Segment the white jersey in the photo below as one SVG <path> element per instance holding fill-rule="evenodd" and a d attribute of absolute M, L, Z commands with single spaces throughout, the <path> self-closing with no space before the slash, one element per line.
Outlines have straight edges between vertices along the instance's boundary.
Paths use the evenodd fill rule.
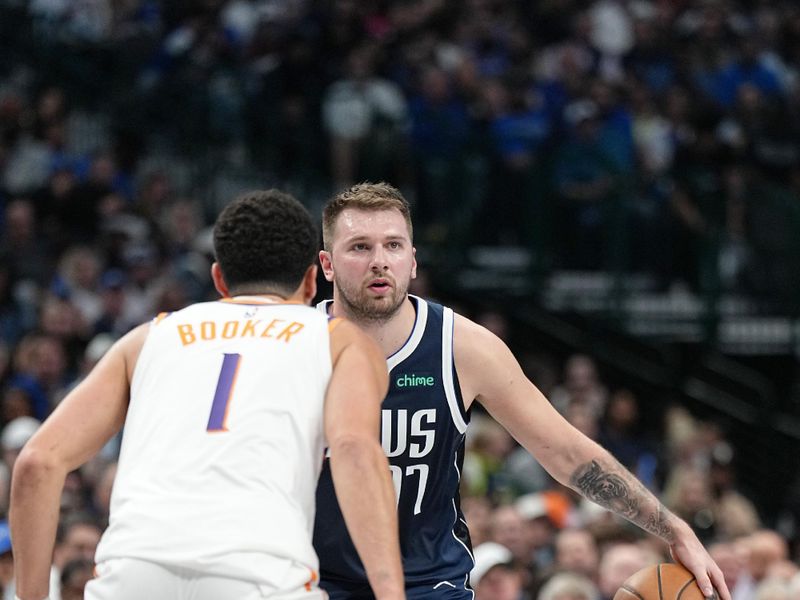
<path fill-rule="evenodd" d="M 305 305 L 272 303 L 258 297 L 240 298 L 197 304 L 154 320 L 135 366 L 117 474 L 111 500 L 110 523 L 97 550 L 97 563 L 114 558 L 136 558 L 265 584 L 275 589 L 292 589 L 316 581 L 318 564 L 311 542 L 315 504 L 315 489 L 324 454 L 323 405 L 331 370 L 328 317 Z"/>

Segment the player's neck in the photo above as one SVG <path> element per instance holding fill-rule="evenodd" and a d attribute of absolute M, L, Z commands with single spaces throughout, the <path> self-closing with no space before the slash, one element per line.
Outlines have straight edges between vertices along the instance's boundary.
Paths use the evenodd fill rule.
<path fill-rule="evenodd" d="M 277 294 L 267 293 L 238 293 L 230 297 L 235 300 L 238 299 L 255 298 L 266 302 L 285 303 L 293 300 L 293 298 Z"/>
<path fill-rule="evenodd" d="M 410 336 L 416 320 L 416 311 L 410 299 L 406 297 L 398 310 L 388 318 L 382 319 L 364 319 L 347 311 L 345 304 L 336 301 L 335 296 L 331 313 L 336 316 L 344 317 L 356 324 L 378 343 L 387 358 L 399 350 L 405 343 Z"/>

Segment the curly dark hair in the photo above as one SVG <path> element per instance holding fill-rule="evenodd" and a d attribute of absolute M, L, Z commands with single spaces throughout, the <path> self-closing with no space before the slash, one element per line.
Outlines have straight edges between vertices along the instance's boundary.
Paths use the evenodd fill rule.
<path fill-rule="evenodd" d="M 307 269 L 315 260 L 319 246 L 317 229 L 308 210 L 291 195 L 275 189 L 246 192 L 235 199 L 221 212 L 214 226 L 213 239 L 216 259 L 231 293 L 259 293 L 276 292 L 287 296 L 295 291 L 300 284 Z"/>

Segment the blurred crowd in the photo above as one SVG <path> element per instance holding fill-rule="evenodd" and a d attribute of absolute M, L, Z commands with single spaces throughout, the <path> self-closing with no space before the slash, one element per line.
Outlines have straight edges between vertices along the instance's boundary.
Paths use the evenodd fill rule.
<path fill-rule="evenodd" d="M 611 388 L 605 384 L 594 361 L 588 355 L 570 355 L 559 371 L 546 355 L 523 356 L 523 365 L 560 412 L 576 427 L 607 448 L 674 512 L 689 523 L 722 569 L 734 600 L 795 600 L 800 598 L 800 547 L 796 536 L 779 524 L 781 519 L 765 519 L 737 479 L 738 453 L 717 423 L 698 419 L 676 403 L 657 411 L 648 397 L 649 416 L 643 413 L 637 393 L 624 387 Z M 667 545 L 559 484 L 486 413 L 474 412 L 462 476 L 462 504 L 471 532 L 476 564 L 471 579 L 478 600 L 610 600 L 626 578 L 648 565 L 671 560 Z M 499 323 L 494 317 L 486 326 Z"/>
<path fill-rule="evenodd" d="M 800 295 L 794 274 L 800 266 L 800 141 L 796 124 L 800 101 L 797 59 L 800 54 L 800 7 L 790 1 L 678 0 L 410 0 L 361 3 L 353 0 L 217 0 L 170 2 L 151 0 L 3 0 L 0 72 L 0 163 L 4 188 L 12 198 L 45 187 L 48 181 L 63 192 L 71 175 L 84 183 L 97 168 L 113 184 L 114 198 L 85 198 L 73 224 L 91 226 L 80 218 L 136 205 L 143 161 L 155 150 L 193 155 L 217 151 L 207 170 L 237 169 L 245 165 L 282 186 L 322 195 L 358 180 L 388 180 L 400 186 L 414 200 L 421 239 L 433 245 L 518 244 L 530 247 L 539 266 L 583 269 L 622 269 L 648 273 L 660 289 L 677 285 L 700 291 L 731 290 L 750 294 L 768 307 L 791 311 Z M 76 156 L 72 108 L 106 116 L 105 145 Z"/>
<path fill-rule="evenodd" d="M 418 246 L 462 248 L 475 243 L 528 245 L 540 264 L 570 269 L 625 269 L 648 273 L 664 290 L 676 285 L 701 291 L 730 290 L 750 294 L 768 308 L 795 311 L 800 304 L 800 140 L 800 8 L 793 2 L 768 0 L 420 0 L 360 2 L 353 0 L 79 0 L 0 0 L 0 434 L 3 499 L 15 454 L 39 424 L 120 335 L 156 314 L 212 297 L 210 225 L 218 206 L 206 201 L 216 177 L 252 170 L 262 182 L 292 190 L 311 205 L 353 181 L 385 179 L 401 187 L 414 205 Z M 570 421 L 611 450 L 696 529 L 723 566 L 737 600 L 797 598 L 797 533 L 790 517 L 777 534 L 735 482 L 735 450 L 720 429 L 672 406 L 658 423 L 641 423 L 640 392 L 605 386 L 590 356 L 529 359 L 532 378 Z M 478 600 L 607 598 L 633 566 L 665 559 L 664 548 L 586 505 L 553 481 L 490 419 L 476 411 L 464 473 L 464 506 L 475 539 Z M 52 598 L 70 598 L 90 574 L 91 557 L 106 518 L 118 441 L 114 439 L 89 466 L 70 475 L 62 501 L 63 516 L 54 563 Z M 9 592 L 9 543 L 0 528 L 0 583 Z M 197 181 L 185 181 L 167 157 L 201 163 Z M 503 316 L 484 315 L 486 326 L 503 328 Z"/>

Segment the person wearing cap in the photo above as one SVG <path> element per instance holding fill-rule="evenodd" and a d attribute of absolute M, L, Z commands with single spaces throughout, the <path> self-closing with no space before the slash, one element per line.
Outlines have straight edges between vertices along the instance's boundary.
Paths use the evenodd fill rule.
<path fill-rule="evenodd" d="M 512 552 L 504 546 L 495 542 L 486 542 L 477 546 L 474 550 L 475 565 L 470 574 L 470 579 L 475 591 L 475 600 L 523 600 L 523 579 L 522 574 L 516 564 Z"/>
<path fill-rule="evenodd" d="M 40 425 L 40 421 L 32 417 L 26 416 L 22 416 L 14 419 L 5 426 L 0 434 L 0 446 L 3 452 L 3 461 L 11 472 L 22 448 L 38 429 Z"/>

